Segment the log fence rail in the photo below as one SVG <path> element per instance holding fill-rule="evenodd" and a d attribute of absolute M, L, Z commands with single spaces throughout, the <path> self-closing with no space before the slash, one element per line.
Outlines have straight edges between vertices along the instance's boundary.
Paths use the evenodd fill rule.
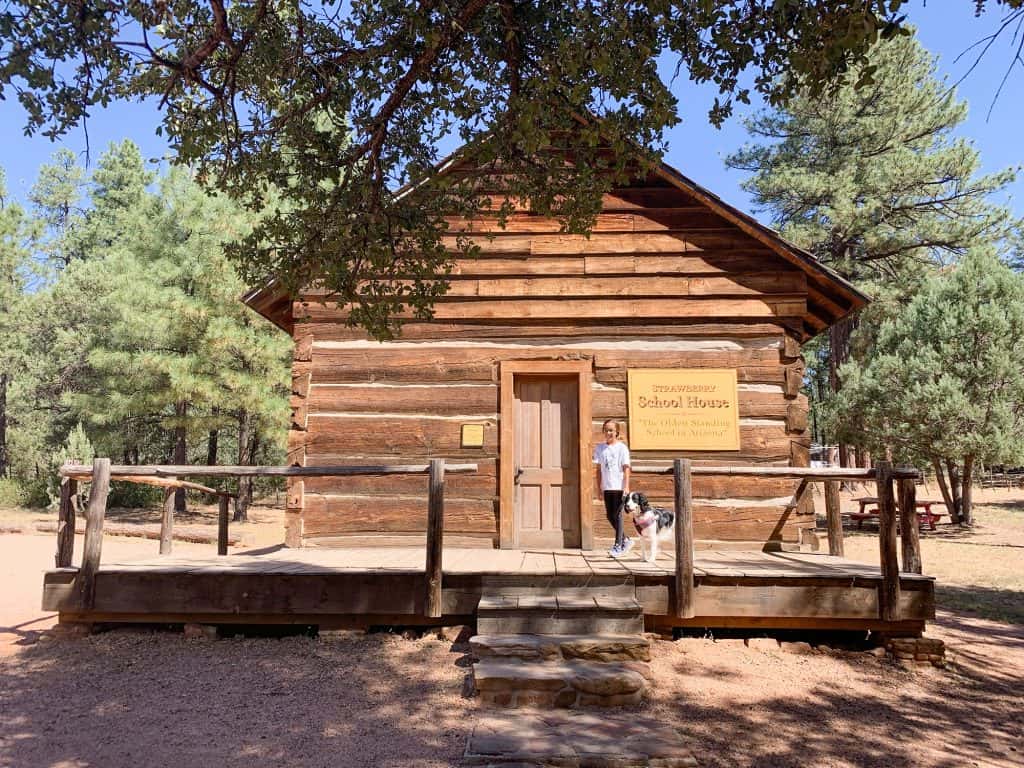
<path fill-rule="evenodd" d="M 93 607 L 95 595 L 95 575 L 99 568 L 107 498 L 111 481 L 124 481 L 165 487 L 159 553 L 170 554 L 173 528 L 173 495 L 178 487 L 218 496 L 218 555 L 227 555 L 229 499 L 236 495 L 179 479 L 183 476 L 216 477 L 253 477 L 257 476 L 310 477 L 413 474 L 429 475 L 426 577 L 426 615 L 438 619 L 441 615 L 444 479 L 445 473 L 476 472 L 477 464 L 446 464 L 445 459 L 433 459 L 425 465 L 330 466 L 320 467 L 169 465 L 111 465 L 108 458 L 96 458 L 92 465 L 66 464 L 59 469 L 62 479 L 56 562 L 58 568 L 72 567 L 75 525 L 75 498 L 78 480 L 92 481 L 87 511 L 82 565 L 76 578 L 80 604 L 87 609 Z"/>

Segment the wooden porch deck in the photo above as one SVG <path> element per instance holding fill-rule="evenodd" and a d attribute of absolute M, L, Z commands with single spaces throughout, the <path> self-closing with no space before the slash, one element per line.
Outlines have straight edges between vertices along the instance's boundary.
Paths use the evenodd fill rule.
<path fill-rule="evenodd" d="M 60 612 L 64 621 L 149 622 L 191 621 L 218 624 L 315 624 L 325 628 L 379 624 L 439 624 L 472 620 L 481 595 L 494 589 L 555 594 L 560 589 L 625 589 L 635 592 L 649 628 L 674 626 L 842 629 L 873 629 L 919 632 L 926 620 L 934 617 L 933 578 L 911 573 L 900 573 L 900 622 L 884 622 L 879 616 L 881 568 L 819 553 L 699 550 L 695 553 L 696 615 L 692 620 L 669 616 L 675 561 L 671 552 L 661 553 L 657 563 L 647 564 L 635 552 L 616 560 L 603 551 L 443 549 L 442 619 L 428 619 L 424 607 L 425 550 L 421 547 L 321 549 L 280 549 L 201 558 L 157 557 L 136 561 L 103 563 L 96 575 L 95 607 L 85 612 L 78 606 L 74 586 L 75 568 L 54 569 L 45 575 L 43 608 Z"/>

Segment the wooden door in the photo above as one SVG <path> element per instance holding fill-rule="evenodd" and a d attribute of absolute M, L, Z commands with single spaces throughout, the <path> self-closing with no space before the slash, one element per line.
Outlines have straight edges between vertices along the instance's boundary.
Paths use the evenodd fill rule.
<path fill-rule="evenodd" d="M 516 374 L 514 380 L 513 422 L 514 486 L 514 535 L 517 546 L 555 548 L 580 547 L 579 472 L 578 379 L 574 376 L 538 376 Z"/>

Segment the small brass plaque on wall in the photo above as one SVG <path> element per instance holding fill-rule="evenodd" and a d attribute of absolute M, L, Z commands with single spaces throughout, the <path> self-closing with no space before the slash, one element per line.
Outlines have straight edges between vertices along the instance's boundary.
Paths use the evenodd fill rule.
<path fill-rule="evenodd" d="M 479 448 L 484 446 L 484 425 L 480 424 L 464 424 L 461 428 L 461 447 L 466 448 Z"/>

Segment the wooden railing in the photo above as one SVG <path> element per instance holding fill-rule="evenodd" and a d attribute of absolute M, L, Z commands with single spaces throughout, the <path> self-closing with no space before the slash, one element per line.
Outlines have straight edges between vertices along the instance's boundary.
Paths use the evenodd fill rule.
<path fill-rule="evenodd" d="M 319 467 L 164 465 L 143 466 L 111 465 L 109 459 L 95 459 L 92 465 L 65 465 L 60 471 L 63 478 L 57 554 L 57 567 L 71 567 L 74 542 L 74 484 L 79 480 L 92 480 L 88 505 L 82 565 L 75 580 L 81 605 L 86 609 L 95 605 L 95 576 L 99 567 L 109 484 L 113 480 L 182 487 L 220 495 L 218 554 L 227 553 L 227 498 L 232 495 L 179 479 L 186 476 L 227 477 L 312 477 L 405 474 L 427 474 L 429 478 L 425 573 L 425 615 L 434 619 L 441 616 L 444 497 L 445 472 L 476 472 L 477 464 L 446 464 L 444 459 L 431 459 L 429 464 Z M 675 459 L 671 466 L 635 465 L 633 474 L 673 474 L 676 513 L 675 540 L 676 549 L 673 614 L 682 619 L 695 617 L 695 595 L 692 476 L 729 476 L 791 478 L 800 480 L 790 507 L 796 507 L 813 482 L 824 482 L 830 555 L 843 555 L 843 537 L 839 503 L 840 481 L 875 481 L 879 503 L 881 582 L 879 590 L 880 617 L 886 621 L 900 621 L 900 565 L 897 555 L 898 529 L 902 529 L 903 572 L 921 573 L 920 545 L 915 504 L 915 484 L 920 472 L 907 468 L 893 468 L 888 462 L 878 462 L 873 469 L 774 467 L 694 466 L 690 459 Z M 162 532 L 160 553 L 165 553 Z M 898 484 L 898 507 L 894 484 Z M 154 478 L 170 481 L 153 483 Z"/>
<path fill-rule="evenodd" d="M 181 477 L 339 477 L 368 475 L 427 474 L 429 478 L 427 527 L 426 532 L 425 615 L 437 619 L 442 615 L 442 577 L 444 478 L 446 472 L 476 472 L 477 464 L 446 464 L 445 459 L 431 459 L 429 464 L 354 466 L 217 466 L 195 465 L 111 465 L 109 458 L 96 458 L 92 465 L 68 464 L 61 467 L 62 485 L 56 561 L 57 568 L 71 567 L 73 560 L 77 481 L 90 480 L 92 484 L 87 509 L 82 564 L 75 579 L 79 602 L 84 609 L 95 606 L 95 578 L 100 564 L 107 499 L 111 480 L 163 486 L 167 489 L 161 531 L 160 554 L 171 552 L 170 539 L 173 523 L 173 490 L 183 488 L 218 495 L 220 500 L 218 527 L 218 555 L 227 555 L 228 527 L 228 499 L 235 495 L 182 480 Z"/>
<path fill-rule="evenodd" d="M 633 466 L 632 474 L 670 474 L 674 476 L 676 566 L 675 570 L 673 612 L 676 617 L 684 619 L 695 617 L 695 603 L 692 476 L 729 476 L 791 478 L 800 480 L 790 506 L 796 507 L 813 482 L 824 482 L 830 555 L 843 556 L 843 532 L 840 514 L 839 485 L 841 481 L 875 481 L 879 503 L 879 532 L 882 581 L 879 590 L 879 614 L 884 621 L 900 621 L 900 564 L 897 557 L 898 530 L 902 530 L 903 572 L 921 573 L 920 545 L 915 504 L 915 481 L 921 473 L 911 468 L 893 468 L 889 462 L 879 461 L 873 469 L 776 467 L 694 466 L 690 459 L 676 459 L 671 466 Z M 897 509 L 894 483 L 898 484 L 899 505 Z"/>

